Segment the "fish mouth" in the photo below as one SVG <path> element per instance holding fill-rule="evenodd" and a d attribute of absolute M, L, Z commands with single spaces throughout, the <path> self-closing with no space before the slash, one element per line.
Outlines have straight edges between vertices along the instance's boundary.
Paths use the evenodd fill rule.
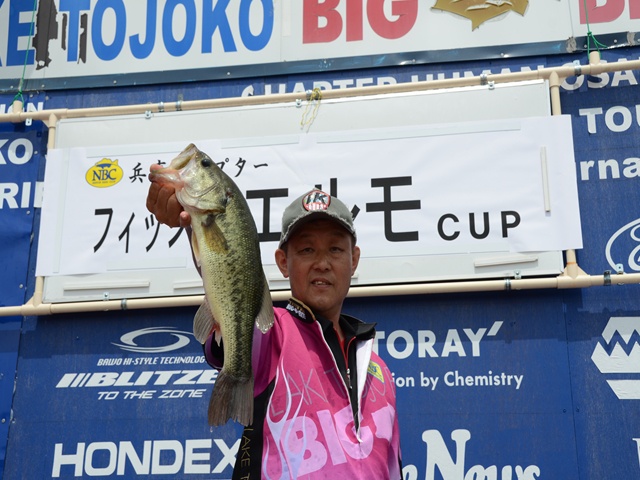
<path fill-rule="evenodd" d="M 197 156 L 200 152 L 195 145 L 191 143 L 171 161 L 169 168 L 176 170 L 181 170 L 186 167 L 193 157 Z"/>
<path fill-rule="evenodd" d="M 172 184 L 176 190 L 177 197 L 191 204 L 190 200 L 197 201 L 215 188 L 215 183 L 209 184 L 206 188 L 200 189 L 191 186 L 198 183 L 196 179 L 198 173 L 198 169 L 197 165 L 205 154 L 198 149 L 194 144 L 189 144 L 186 148 L 175 157 L 167 167 L 157 170 L 149 175 L 149 180 L 153 182 L 166 183 Z"/>
<path fill-rule="evenodd" d="M 194 144 L 189 144 L 186 148 L 175 157 L 168 166 L 157 170 L 149 174 L 149 180 L 153 182 L 164 183 L 171 183 L 178 189 L 184 186 L 182 175 L 182 171 L 187 167 L 192 158 L 197 155 L 199 151 Z"/>

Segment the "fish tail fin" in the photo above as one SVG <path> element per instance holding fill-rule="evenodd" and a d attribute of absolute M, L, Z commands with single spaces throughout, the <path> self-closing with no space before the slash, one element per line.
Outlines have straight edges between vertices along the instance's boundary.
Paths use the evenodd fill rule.
<path fill-rule="evenodd" d="M 228 374 L 223 369 L 218 376 L 210 399 L 208 411 L 208 421 L 211 426 L 219 426 L 223 425 L 230 419 L 246 426 L 252 423 L 253 419 L 254 391 L 254 381 L 252 376 L 245 378 L 238 378 Z"/>

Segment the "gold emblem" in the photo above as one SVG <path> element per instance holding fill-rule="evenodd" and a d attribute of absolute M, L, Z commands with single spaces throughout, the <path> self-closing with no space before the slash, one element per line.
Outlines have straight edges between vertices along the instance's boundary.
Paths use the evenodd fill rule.
<path fill-rule="evenodd" d="M 511 11 L 524 15 L 528 5 L 528 0 L 436 0 L 435 5 L 431 8 L 453 13 L 472 20 L 472 31 L 486 21 Z"/>

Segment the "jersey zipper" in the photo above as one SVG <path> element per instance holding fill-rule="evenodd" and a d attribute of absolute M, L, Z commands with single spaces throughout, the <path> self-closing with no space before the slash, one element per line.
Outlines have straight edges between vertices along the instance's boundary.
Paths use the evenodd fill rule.
<path fill-rule="evenodd" d="M 349 341 L 346 346 L 346 348 L 344 348 L 342 352 L 345 360 L 346 372 L 346 381 L 347 385 L 350 390 L 353 388 L 351 380 L 350 369 L 349 358 L 348 353 L 351 346 L 351 344 L 355 338 L 356 337 L 352 337 Z"/>
<path fill-rule="evenodd" d="M 353 408 L 350 391 L 352 388 L 350 371 L 348 357 L 347 353 L 352 343 L 356 338 L 356 337 L 351 338 L 348 343 L 346 349 L 342 348 L 342 345 L 338 336 L 338 340 L 345 362 L 345 370 L 346 374 L 342 377 L 343 383 L 345 387 L 348 400 L 350 406 L 353 412 Z M 316 323 L 317 327 L 326 346 L 331 352 L 331 349 L 324 337 L 321 326 L 317 321 Z M 356 438 L 361 442 L 360 433 L 360 427 L 359 422 L 354 417 L 354 424 L 357 425 L 356 432 Z M 339 367 L 336 360 L 332 355 L 333 360 L 337 370 L 339 371 Z M 359 412 L 360 408 L 359 401 L 357 411 Z"/>

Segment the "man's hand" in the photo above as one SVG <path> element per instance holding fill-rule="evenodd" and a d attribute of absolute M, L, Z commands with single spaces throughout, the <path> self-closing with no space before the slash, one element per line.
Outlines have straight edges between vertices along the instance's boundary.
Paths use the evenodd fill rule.
<path fill-rule="evenodd" d="M 190 215 L 186 212 L 178 201 L 175 194 L 175 189 L 169 185 L 162 185 L 158 183 L 152 182 L 149 189 L 146 201 L 146 207 L 155 216 L 158 221 L 171 227 L 189 227 L 191 223 Z M 151 165 L 151 172 L 161 169 L 161 165 Z"/>

